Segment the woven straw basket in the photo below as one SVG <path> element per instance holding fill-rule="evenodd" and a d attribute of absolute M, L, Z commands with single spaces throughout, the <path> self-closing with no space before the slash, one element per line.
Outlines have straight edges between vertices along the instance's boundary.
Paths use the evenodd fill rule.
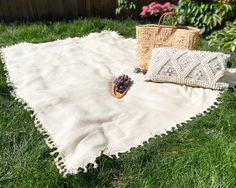
<path fill-rule="evenodd" d="M 139 65 L 137 66 L 143 70 L 147 70 L 151 57 L 151 52 L 153 48 L 160 47 L 171 47 L 183 49 L 187 49 L 191 50 L 195 49 L 196 43 L 198 42 L 200 29 L 194 28 L 195 27 L 174 26 L 174 19 L 176 19 L 177 20 L 173 12 L 167 12 L 160 17 L 159 22 L 156 26 L 156 24 L 152 24 L 142 25 L 136 26 L 136 35 L 138 46 L 138 61 Z M 161 23 L 163 23 L 167 16 L 170 16 L 172 21 L 172 25 L 171 26 L 161 25 Z"/>

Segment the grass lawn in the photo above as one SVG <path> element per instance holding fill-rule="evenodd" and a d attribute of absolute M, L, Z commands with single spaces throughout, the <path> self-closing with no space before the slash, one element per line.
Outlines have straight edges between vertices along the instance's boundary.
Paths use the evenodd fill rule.
<path fill-rule="evenodd" d="M 0 187 L 17 187 L 24 188 L 36 187 L 40 188 L 49 187 L 67 187 L 71 188 L 86 187 L 92 188 L 111 187 L 172 187 L 186 188 L 197 187 L 208 188 L 219 187 L 236 187 L 236 92 L 232 90 L 226 91 L 219 100 L 222 102 L 217 109 L 213 110 L 205 116 L 201 116 L 185 124 L 180 129 L 162 137 L 158 137 L 153 138 L 143 146 L 134 149 L 130 152 L 121 155 L 119 159 L 110 159 L 106 156 L 102 156 L 96 160 L 100 166 L 96 169 L 90 168 L 87 173 L 80 173 L 75 176 L 70 176 L 66 179 L 60 175 L 54 163 L 49 149 L 44 142 L 43 137 L 35 128 L 33 121 L 30 117 L 30 113 L 25 110 L 21 104 L 14 100 L 10 93 L 11 89 L 7 86 L 2 63 L 0 66 Z M 86 35 L 91 32 L 97 32 L 106 29 L 115 30 L 126 37 L 135 37 L 135 25 L 139 23 L 132 21 L 116 21 L 96 19 L 89 19 L 87 20 L 79 20 L 68 22 L 44 23 L 32 23 L 24 24 L 20 23 L 8 24 L 0 24 L 0 47 L 10 45 L 24 41 L 36 43 L 49 41 L 71 37 Z M 198 49 L 209 50 L 213 51 L 217 49 L 209 48 L 205 40 L 201 40 Z M 236 68 L 236 55 L 234 54 L 229 65 Z"/>

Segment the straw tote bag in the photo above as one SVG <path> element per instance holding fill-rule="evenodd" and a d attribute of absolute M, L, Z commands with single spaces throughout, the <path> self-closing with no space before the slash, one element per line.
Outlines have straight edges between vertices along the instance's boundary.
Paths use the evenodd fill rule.
<path fill-rule="evenodd" d="M 136 35 L 138 47 L 138 67 L 142 69 L 143 70 L 148 70 L 148 66 L 151 58 L 151 53 L 153 48 L 162 47 L 171 47 L 183 49 L 187 49 L 191 50 L 195 49 L 197 43 L 199 38 L 199 34 L 200 30 L 196 28 L 187 26 L 174 26 L 174 19 L 178 20 L 177 19 L 173 12 L 167 12 L 162 15 L 159 20 L 158 24 L 152 24 L 142 25 L 136 26 Z M 166 25 L 161 25 L 165 20 L 167 16 L 170 16 L 172 23 L 171 27 Z"/>

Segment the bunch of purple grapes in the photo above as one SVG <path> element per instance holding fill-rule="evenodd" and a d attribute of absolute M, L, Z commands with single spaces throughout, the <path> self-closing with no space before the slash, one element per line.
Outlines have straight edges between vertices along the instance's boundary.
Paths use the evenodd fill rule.
<path fill-rule="evenodd" d="M 126 89 L 130 86 L 131 86 L 132 82 L 131 83 L 131 78 L 126 75 L 122 74 L 124 75 L 122 75 L 117 78 L 116 79 L 114 82 L 116 91 L 122 94 L 123 93 L 124 93 Z"/>

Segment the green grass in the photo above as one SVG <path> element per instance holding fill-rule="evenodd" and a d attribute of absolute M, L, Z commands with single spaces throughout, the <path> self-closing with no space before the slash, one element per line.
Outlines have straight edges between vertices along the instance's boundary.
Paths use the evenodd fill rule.
<path fill-rule="evenodd" d="M 228 187 L 236 187 L 236 92 L 230 90 L 224 93 L 220 99 L 221 103 L 219 108 L 213 110 L 205 116 L 201 116 L 186 124 L 181 128 L 162 137 L 157 136 L 141 147 L 133 149 L 129 153 L 121 154 L 119 159 L 111 159 L 105 156 L 102 156 L 96 160 L 99 166 L 96 170 L 90 167 L 87 173 L 80 173 L 75 176 L 70 176 L 66 179 L 61 176 L 55 166 L 49 149 L 43 141 L 43 136 L 39 134 L 34 125 L 33 121 L 30 117 L 30 113 L 23 109 L 23 105 L 14 100 L 10 93 L 11 88 L 7 86 L 2 64 L 0 64 L 0 187 L 17 187 L 24 188 L 36 187 L 40 188 L 49 187 L 83 187 L 96 188 L 107 187 L 168 187 L 190 188 L 195 187 L 209 188 Z M 24 41 L 37 43 L 78 36 L 86 35 L 91 32 L 95 32 L 107 29 L 115 30 L 126 37 L 135 37 L 135 25 L 139 23 L 130 20 L 126 21 L 116 21 L 96 19 L 90 19 L 86 20 L 79 20 L 67 22 L 47 23 L 26 23 L 0 24 L 0 47 L 10 45 Z M 216 50 L 216 48 L 209 48 L 206 41 L 202 40 L 199 44 L 199 49 L 208 50 Z M 236 55 L 234 54 L 229 65 L 236 68 Z"/>

